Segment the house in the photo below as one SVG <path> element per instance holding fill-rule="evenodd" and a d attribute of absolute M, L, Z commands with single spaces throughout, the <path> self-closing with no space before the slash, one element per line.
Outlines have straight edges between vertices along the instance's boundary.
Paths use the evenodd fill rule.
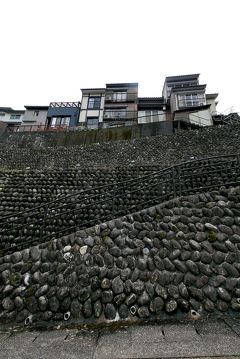
<path fill-rule="evenodd" d="M 26 110 L 23 117 L 22 124 L 23 125 L 25 130 L 36 131 L 44 128 L 46 124 L 47 114 L 49 106 L 24 106 Z"/>
<path fill-rule="evenodd" d="M 79 118 L 81 103 L 79 102 L 51 102 L 48 108 L 47 114 L 46 125 L 47 128 L 57 129 L 58 128 L 64 128 L 73 127 L 77 126 Z"/>
<path fill-rule="evenodd" d="M 0 107 L 0 121 L 7 123 L 7 127 L 10 128 L 14 127 L 14 125 L 21 125 L 25 111 L 23 110 L 15 110 L 9 107 Z"/>
<path fill-rule="evenodd" d="M 117 83 L 115 84 L 107 84 L 106 87 L 104 113 L 103 123 L 103 127 L 124 126 L 132 125 L 137 124 L 138 120 L 138 83 Z"/>
<path fill-rule="evenodd" d="M 115 84 L 107 84 L 105 88 L 93 88 L 81 89 L 82 93 L 81 112 L 80 110 L 79 124 L 88 128 L 89 129 L 102 128 L 131 125 L 137 123 L 138 99 L 138 83 L 117 83 Z"/>
<path fill-rule="evenodd" d="M 138 124 L 145 123 L 160 122 L 169 120 L 171 119 L 170 114 L 170 108 L 166 104 L 163 97 L 142 97 L 138 98 Z"/>
<path fill-rule="evenodd" d="M 105 98 L 105 88 L 90 88 L 88 89 L 81 89 L 82 93 L 82 97 L 80 114 L 79 119 L 79 125 L 85 127 L 89 129 L 94 129 L 102 127 L 103 121 L 104 108 Z"/>
<path fill-rule="evenodd" d="M 218 94 L 206 95 L 206 84 L 199 84 L 199 74 L 189 74 L 191 75 L 170 76 L 165 78 L 162 94 L 165 102 L 167 106 L 170 106 L 171 116 L 175 128 L 181 128 L 205 126 L 209 126 L 213 125 L 213 120 L 212 116 L 215 111 L 216 113 L 216 98 Z"/>

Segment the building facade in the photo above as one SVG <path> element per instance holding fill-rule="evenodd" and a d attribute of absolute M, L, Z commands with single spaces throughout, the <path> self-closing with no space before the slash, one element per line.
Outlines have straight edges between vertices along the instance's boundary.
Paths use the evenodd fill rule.
<path fill-rule="evenodd" d="M 172 76 L 166 77 L 164 84 L 162 93 L 166 106 L 169 106 L 171 114 L 171 120 L 175 122 L 175 128 L 184 128 L 187 126 L 209 126 L 213 125 L 213 115 L 216 111 L 216 99 L 219 94 L 206 94 L 206 84 L 199 84 L 199 74 L 192 74 L 190 75 Z"/>
<path fill-rule="evenodd" d="M 23 116 L 22 124 L 27 130 L 29 126 L 29 131 L 37 131 L 46 125 L 47 114 L 49 106 L 24 106 L 26 110 Z"/>
<path fill-rule="evenodd" d="M 89 129 L 103 128 L 132 125 L 137 123 L 138 111 L 138 83 L 117 83 L 115 84 L 107 84 L 105 88 L 86 89 L 82 89 L 82 95 L 81 108 L 79 120 L 79 125 L 87 127 Z"/>
<path fill-rule="evenodd" d="M 94 129 L 102 127 L 103 121 L 104 108 L 105 100 L 105 89 L 103 88 L 97 88 L 93 89 L 82 89 L 82 97 L 80 114 L 79 119 L 79 125 L 83 127 L 87 127 L 89 129 Z"/>
<path fill-rule="evenodd" d="M 15 110 L 9 107 L 0 107 L 0 121 L 7 123 L 7 127 L 10 128 L 21 124 L 22 122 L 25 111 L 23 110 Z"/>
<path fill-rule="evenodd" d="M 162 97 L 138 97 L 138 83 L 111 83 L 102 88 L 89 88 L 81 89 L 82 93 L 82 97 L 81 102 L 51 102 L 49 106 L 25 106 L 26 111 L 16 111 L 10 108 L 0 108 L 0 121 L 7 122 L 9 126 L 20 125 L 25 128 L 38 129 L 42 126 L 46 129 L 60 129 L 72 127 L 78 127 L 78 129 L 91 129 L 106 128 L 158 122 L 172 122 L 174 129 L 204 126 L 210 126 L 214 124 L 213 117 L 216 116 L 217 93 L 206 94 L 206 84 L 199 84 L 199 74 L 189 74 L 191 75 L 170 76 L 166 77 L 162 91 Z"/>
<path fill-rule="evenodd" d="M 46 126 L 48 129 L 53 128 L 64 128 L 73 127 L 77 126 L 79 118 L 81 103 L 79 102 L 51 102 L 48 109 L 47 113 Z"/>

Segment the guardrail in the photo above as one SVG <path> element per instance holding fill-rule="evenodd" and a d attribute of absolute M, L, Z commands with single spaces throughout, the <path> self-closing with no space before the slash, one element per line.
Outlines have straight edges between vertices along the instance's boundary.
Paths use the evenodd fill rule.
<path fill-rule="evenodd" d="M 67 131 L 68 129 L 68 125 L 56 125 L 52 126 L 46 125 L 30 125 L 26 124 L 24 125 L 16 125 L 8 127 L 7 126 L 7 131 L 10 132 L 30 132 L 45 131 L 43 132 L 52 131 Z"/>
<path fill-rule="evenodd" d="M 240 158 L 236 155 L 226 155 L 185 162 L 178 165 L 172 166 L 132 180 L 80 191 L 26 211 L 13 214 L 0 218 L 0 254 L 28 247 L 31 244 L 38 244 L 63 235 L 72 233 L 79 229 L 84 229 L 111 219 L 126 215 L 157 204 L 163 201 L 179 196 L 196 193 L 227 186 L 240 184 Z"/>

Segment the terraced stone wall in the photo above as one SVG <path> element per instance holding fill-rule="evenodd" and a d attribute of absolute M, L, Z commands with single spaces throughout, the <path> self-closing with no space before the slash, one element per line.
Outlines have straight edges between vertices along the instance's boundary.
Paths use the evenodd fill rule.
<path fill-rule="evenodd" d="M 211 127 L 190 131 L 181 131 L 171 135 L 161 135 L 153 137 L 146 137 L 129 141 L 114 141 L 103 143 L 96 143 L 89 145 L 79 145 L 73 142 L 69 141 L 68 146 L 62 146 L 52 145 L 51 141 L 44 142 L 41 138 L 33 143 L 27 139 L 19 144 L 15 143 L 13 134 L 7 141 L 1 142 L 0 149 L 1 153 L 0 158 L 0 168 L 5 169 L 23 169 L 27 168 L 34 169 L 64 168 L 80 166 L 80 168 L 91 167 L 111 167 L 118 166 L 151 165 L 170 166 L 174 164 L 194 158 L 199 159 L 210 156 L 240 153 L 240 129 L 239 125 L 229 125 L 221 127 Z M 58 135 L 46 133 L 46 138 L 51 135 L 51 138 Z"/>
<path fill-rule="evenodd" d="M 14 172 L 8 171 L 2 174 L 0 192 L 0 255 L 15 246 L 14 250 L 19 250 L 30 245 L 41 243 L 52 238 L 58 238 L 65 234 L 73 233 L 79 228 L 83 229 L 123 215 L 129 214 L 178 196 L 203 192 L 211 188 L 219 188 L 223 185 L 228 186 L 234 184 L 240 184 L 240 174 L 239 159 L 236 155 L 210 158 L 202 161 L 193 161 L 180 164 L 160 171 L 157 167 L 137 167 L 106 169 L 61 170 L 35 171 L 31 170 Z"/>
<path fill-rule="evenodd" d="M 105 322 L 111 320 L 133 320 L 155 318 L 183 317 L 190 316 L 196 318 L 208 315 L 219 315 L 224 312 L 238 314 L 240 309 L 240 186 L 213 192 L 174 199 L 143 211 L 114 220 L 38 246 L 29 248 L 0 258 L 0 322 L 17 322 L 22 325 L 35 323 L 60 323 L 65 321 L 69 323 Z"/>

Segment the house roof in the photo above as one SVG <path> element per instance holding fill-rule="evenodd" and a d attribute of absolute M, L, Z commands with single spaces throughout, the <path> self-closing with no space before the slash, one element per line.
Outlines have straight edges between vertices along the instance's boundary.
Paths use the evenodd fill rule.
<path fill-rule="evenodd" d="M 218 97 L 218 93 L 213 93 L 211 94 L 206 94 L 206 98 L 210 98 L 208 99 L 213 98 L 214 99 Z"/>
<path fill-rule="evenodd" d="M 2 112 L 9 113 L 22 114 L 26 111 L 24 110 L 15 110 L 9 107 L 0 107 L 0 111 Z"/>
<path fill-rule="evenodd" d="M 123 88 L 128 87 L 126 88 L 131 87 L 138 87 L 138 83 L 109 83 L 111 84 L 106 84 L 106 88 L 108 89 L 109 88 L 120 88 L 125 87 Z"/>
<path fill-rule="evenodd" d="M 166 107 L 166 103 L 164 101 L 163 97 L 141 97 L 143 98 L 138 98 L 138 106 L 139 110 L 143 109 L 157 109 L 162 110 L 165 105 Z"/>
<path fill-rule="evenodd" d="M 198 79 L 200 74 L 190 74 L 186 75 L 182 75 L 172 76 L 168 76 L 165 78 L 165 82 L 175 81 L 188 80 Z"/>
<path fill-rule="evenodd" d="M 197 112 L 197 111 L 206 109 L 210 108 L 211 105 L 209 104 L 205 105 L 197 106 L 188 107 L 185 107 L 185 108 L 174 111 L 174 113 L 189 112 Z"/>
<path fill-rule="evenodd" d="M 150 101 L 159 102 L 164 101 L 163 97 L 138 97 L 138 100 L 141 101 Z"/>
<path fill-rule="evenodd" d="M 81 91 L 104 91 L 107 89 L 103 88 L 82 88 Z"/>
<path fill-rule="evenodd" d="M 187 86 L 175 87 L 171 88 L 171 92 L 181 92 L 190 91 L 190 92 L 198 90 L 205 90 L 205 89 L 207 85 L 205 84 L 201 84 L 203 85 L 195 85 L 189 86 L 185 85 Z"/>
<path fill-rule="evenodd" d="M 50 106 L 34 106 L 30 105 L 32 106 L 25 105 L 24 107 L 28 110 L 48 110 L 48 107 Z"/>

